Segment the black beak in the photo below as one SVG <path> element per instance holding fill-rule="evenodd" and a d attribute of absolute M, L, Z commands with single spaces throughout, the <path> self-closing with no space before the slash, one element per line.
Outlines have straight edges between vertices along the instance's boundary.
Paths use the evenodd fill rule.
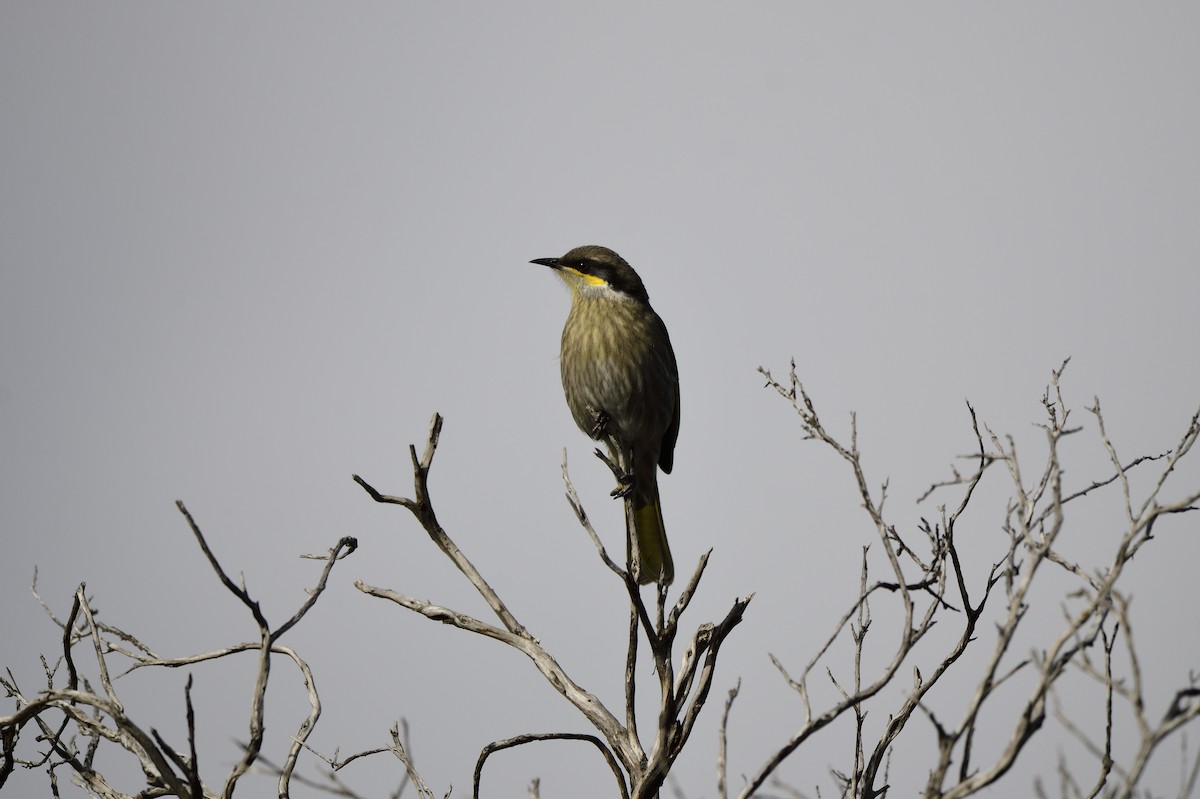
<path fill-rule="evenodd" d="M 557 258 L 538 258 L 530 261 L 530 263 L 546 266 L 555 269 L 560 268 L 559 259 Z"/>

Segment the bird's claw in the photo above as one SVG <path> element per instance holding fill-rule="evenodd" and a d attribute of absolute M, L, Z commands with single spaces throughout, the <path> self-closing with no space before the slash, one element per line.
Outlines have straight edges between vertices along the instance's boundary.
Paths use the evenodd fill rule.
<path fill-rule="evenodd" d="M 610 421 L 610 417 L 608 413 L 604 411 L 598 411 L 595 417 L 595 421 L 591 433 L 592 440 L 598 440 L 608 434 L 608 425 Z"/>
<path fill-rule="evenodd" d="M 636 478 L 631 474 L 625 474 L 618 478 L 619 484 L 610 494 L 613 499 L 623 499 L 631 494 L 636 484 Z"/>

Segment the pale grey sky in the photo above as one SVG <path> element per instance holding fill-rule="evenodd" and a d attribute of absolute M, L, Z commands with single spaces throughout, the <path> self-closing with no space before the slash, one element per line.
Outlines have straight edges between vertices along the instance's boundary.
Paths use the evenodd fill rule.
<path fill-rule="evenodd" d="M 0 659 L 29 687 L 40 683 L 37 652 L 56 652 L 56 636 L 27 591 L 36 564 L 44 597 L 61 613 L 84 580 L 107 620 L 135 631 L 165 654 L 180 655 L 255 637 L 252 621 L 215 580 L 172 502 L 184 499 L 229 571 L 241 572 L 273 621 L 288 617 L 317 577 L 313 563 L 295 558 L 353 534 L 361 542 L 309 619 L 287 640 L 311 660 L 327 710 L 311 744 L 345 752 L 381 745 L 394 718 L 410 720 L 417 763 L 435 791 L 465 795 L 480 747 L 520 732 L 586 728 L 521 655 L 359 595 L 354 578 L 481 615 L 487 610 L 403 510 L 374 505 L 349 478 L 356 471 L 386 492 L 409 493 L 407 443 L 420 442 L 435 409 L 447 419 L 432 483 L 442 523 L 577 681 L 619 706 L 625 616 L 620 593 L 561 498 L 559 463 L 565 445 L 586 507 L 610 535 L 621 523 L 605 474 L 565 411 L 556 352 L 569 298 L 549 273 L 526 262 L 588 242 L 612 246 L 637 268 L 672 334 L 682 379 L 682 423 L 674 473 L 660 482 L 678 569 L 715 550 L 690 626 L 722 615 L 735 595 L 759 593 L 723 651 L 708 713 L 675 774 L 688 797 L 712 796 L 717 696 L 744 679 L 732 724 L 731 775 L 750 772 L 797 727 L 800 708 L 766 657 L 802 667 L 856 591 L 858 550 L 873 538 L 842 463 L 801 436 L 793 414 L 754 372 L 761 363 L 782 376 L 791 356 L 829 425 L 845 433 L 853 409 L 871 480 L 889 479 L 894 522 L 908 526 L 937 503 L 913 500 L 973 444 L 963 398 L 1033 461 L 1041 455 L 1039 398 L 1052 368 L 1071 355 L 1064 391 L 1085 431 L 1072 440 L 1068 476 L 1081 484 L 1107 475 L 1087 405 L 1098 394 L 1123 457 L 1171 448 L 1200 401 L 1195 351 L 1200 280 L 1200 10 L 1188 4 L 621 5 L 356 3 L 73 4 L 40 0 L 0 6 Z M 1159 703 L 1200 664 L 1197 521 L 1186 516 L 1165 527 L 1134 573 L 1135 617 Z M 493 758 L 491 796 L 514 796 L 540 774 L 544 796 L 608 796 L 612 786 L 590 749 L 552 743 Z M 252 663 L 194 669 L 210 780 L 237 757 Z M 131 710 L 178 734 L 184 672 L 126 679 Z M 852 751 L 847 728 L 822 734 L 780 774 L 810 794 Z M 977 563 L 995 558 L 1007 485 L 998 471 L 971 521 Z M 271 697 L 274 756 L 307 709 L 294 674 L 281 664 Z M 1035 773 L 1051 776 L 1062 735 L 1050 729 L 1008 784 L 1024 791 Z M 348 775 L 349 784 L 380 796 L 400 770 L 382 759 Z M 1101 514 L 1077 531 L 1081 558 L 1117 524 Z M 895 766 L 896 796 L 911 796 L 926 775 L 922 764 Z M 1146 785 L 1170 793 L 1178 772 L 1172 747 Z M 45 786 L 41 776 L 13 778 L 28 796 Z M 1179 474 L 1181 488 L 1200 479 L 1194 465 Z M 1045 621 L 1057 624 L 1057 598 L 1049 595 Z M 262 777 L 245 794 L 271 791 Z"/>

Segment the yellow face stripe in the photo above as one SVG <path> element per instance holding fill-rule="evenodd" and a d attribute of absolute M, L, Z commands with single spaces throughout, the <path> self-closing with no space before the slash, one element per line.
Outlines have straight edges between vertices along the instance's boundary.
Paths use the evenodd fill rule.
<path fill-rule="evenodd" d="M 579 277 L 589 284 L 595 286 L 602 286 L 607 285 L 607 281 L 593 275 L 587 274 L 568 266 L 562 266 L 561 270 L 572 274 Z"/>

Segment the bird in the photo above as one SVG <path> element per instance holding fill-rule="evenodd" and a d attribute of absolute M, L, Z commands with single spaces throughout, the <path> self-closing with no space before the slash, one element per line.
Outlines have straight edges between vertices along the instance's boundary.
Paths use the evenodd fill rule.
<path fill-rule="evenodd" d="M 676 359 L 665 324 L 652 307 L 642 280 L 628 262 L 612 250 L 595 244 L 577 247 L 558 258 L 536 258 L 529 263 L 551 267 L 571 291 L 571 306 L 561 337 L 560 370 L 566 401 L 575 423 L 589 438 L 607 441 L 611 460 L 623 465 L 627 474 L 613 496 L 626 496 L 626 520 L 631 572 L 639 584 L 670 584 L 674 576 L 674 566 L 665 530 L 658 487 L 658 469 L 670 474 L 680 422 L 680 390 Z"/>

